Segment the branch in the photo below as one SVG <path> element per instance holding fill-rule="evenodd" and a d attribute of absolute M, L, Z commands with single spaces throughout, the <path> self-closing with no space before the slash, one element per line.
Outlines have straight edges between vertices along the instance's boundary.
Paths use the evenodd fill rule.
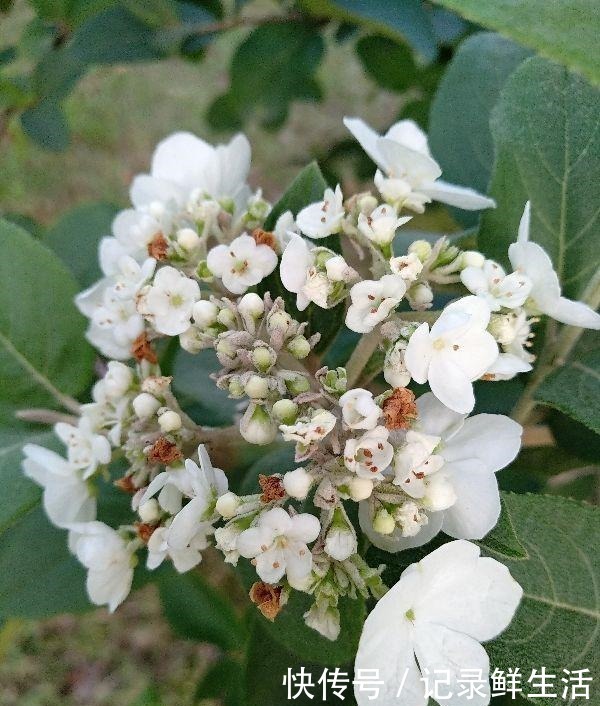
<path fill-rule="evenodd" d="M 204 36 L 233 29 L 240 27 L 257 27 L 267 25 L 311 20 L 306 15 L 299 11 L 292 11 L 285 15 L 275 14 L 254 17 L 242 16 L 236 16 L 212 23 L 192 23 L 179 26 L 175 29 L 181 32 L 182 36 Z M 324 20 L 314 20 L 314 24 L 320 24 Z"/>

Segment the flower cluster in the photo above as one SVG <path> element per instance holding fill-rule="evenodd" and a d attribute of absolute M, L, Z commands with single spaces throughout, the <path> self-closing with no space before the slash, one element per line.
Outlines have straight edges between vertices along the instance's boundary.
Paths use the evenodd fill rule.
<path fill-rule="evenodd" d="M 517 239 L 509 248 L 510 273 L 477 251 L 463 250 L 450 239 L 416 240 L 401 252 L 397 232 L 432 200 L 468 209 L 493 208 L 494 201 L 469 189 L 445 183 L 421 130 L 411 121 L 400 121 L 382 138 L 356 118 L 344 122 L 377 165 L 373 191 L 344 197 L 340 186 L 325 191 L 321 200 L 267 221 L 272 207 L 246 184 L 250 161 L 250 146 L 243 135 L 215 148 L 188 133 L 178 133 L 158 144 L 149 174 L 135 177 L 130 191 L 132 206 L 115 217 L 112 234 L 99 244 L 103 278 L 75 300 L 90 321 L 87 337 L 110 360 L 93 390 L 93 402 L 81 406 L 79 416 L 56 424 L 55 433 L 67 448 L 65 458 L 41 446 L 25 445 L 24 473 L 43 488 L 43 502 L 50 521 L 69 532 L 69 547 L 87 569 L 89 598 L 114 610 L 127 596 L 140 555 L 150 571 L 168 559 L 180 573 L 194 568 L 212 543 L 231 565 L 249 559 L 258 574 L 249 596 L 272 621 L 296 591 L 310 595 L 312 603 L 303 620 L 332 641 L 340 632 L 339 600 L 359 597 L 381 599 L 366 623 L 357 663 L 368 667 L 391 663 L 409 668 L 414 703 L 422 703 L 416 665 L 464 664 L 455 654 L 473 653 L 487 670 L 487 658 L 479 643 L 505 629 L 522 593 L 503 566 L 480 555 L 468 541 L 484 537 L 499 520 L 500 500 L 495 474 L 515 459 L 521 444 L 521 425 L 502 415 L 474 414 L 474 381 L 504 380 L 532 369 L 535 326 L 542 314 L 571 325 L 600 329 L 600 316 L 582 303 L 564 299 L 548 254 L 529 239 L 530 204 L 526 204 Z M 169 339 L 192 355 L 211 348 L 221 368 L 212 375 L 216 386 L 238 402 L 239 418 L 231 428 L 213 429 L 199 425 L 175 396 L 161 366 Z M 214 467 L 208 452 L 226 467 L 228 445 L 293 443 L 296 467 L 259 475 L 257 492 L 245 496 L 229 488 L 227 471 Z M 310 328 L 310 312 L 343 307 L 346 326 L 362 336 L 345 367 L 325 368 L 316 350 L 320 332 Z M 382 579 L 383 568 L 367 565 L 362 538 L 391 553 L 425 544 L 441 531 L 456 539 L 408 570 L 389 592 Z M 98 519 L 96 498 L 108 481 L 130 496 L 131 519 L 115 529 Z M 433 307 L 438 289 L 451 285 L 463 294 L 437 311 Z M 482 608 L 469 613 L 467 596 L 477 605 L 495 605 L 486 624 Z M 392 661 L 380 654 L 383 641 L 398 653 Z M 430 386 L 419 398 L 408 386 L 413 382 Z M 374 365 L 382 375 L 374 389 L 368 389 Z M 458 620 L 469 624 L 457 633 Z"/>

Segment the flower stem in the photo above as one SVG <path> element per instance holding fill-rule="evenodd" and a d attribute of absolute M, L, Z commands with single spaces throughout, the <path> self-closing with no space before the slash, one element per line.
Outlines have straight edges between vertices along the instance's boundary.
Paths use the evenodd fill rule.
<path fill-rule="evenodd" d="M 586 329 L 572 326 L 564 325 L 561 330 L 559 335 L 547 343 L 546 347 L 542 353 L 537 367 L 512 413 L 513 419 L 524 425 L 539 402 L 533 397 L 541 385 L 550 373 L 566 364 L 570 354 Z M 600 306 L 600 272 L 599 270 L 589 283 L 582 297 L 582 301 L 595 310 Z"/>
<path fill-rule="evenodd" d="M 381 339 L 379 325 L 370 332 L 370 333 L 363 335 L 355 348 L 346 365 L 347 379 L 348 389 L 351 389 L 361 375 L 372 354 L 376 349 Z"/>

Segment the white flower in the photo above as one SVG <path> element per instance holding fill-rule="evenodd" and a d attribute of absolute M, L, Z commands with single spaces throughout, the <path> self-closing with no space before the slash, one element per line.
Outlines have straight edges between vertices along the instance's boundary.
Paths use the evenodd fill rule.
<path fill-rule="evenodd" d="M 350 267 L 341 256 L 333 256 L 326 260 L 324 268 L 320 268 L 315 265 L 318 253 L 324 251 L 320 248 L 310 247 L 306 240 L 293 233 L 283 253 L 280 265 L 280 275 L 282 283 L 287 290 L 297 295 L 296 306 L 301 311 L 305 310 L 311 301 L 323 308 L 327 308 L 339 302 L 339 297 L 330 298 L 334 289 L 334 282 L 350 282 L 357 278 L 357 273 Z"/>
<path fill-rule="evenodd" d="M 388 441 L 389 431 L 383 426 L 378 426 L 366 432 L 358 439 L 347 439 L 344 451 L 345 466 L 359 477 L 371 479 L 383 479 L 383 473 L 391 463 L 393 456 L 393 447 Z"/>
<path fill-rule="evenodd" d="M 502 307 L 511 309 L 521 307 L 525 302 L 531 291 L 532 283 L 526 275 L 516 272 L 507 275 L 499 264 L 491 260 L 486 260 L 482 267 L 474 267 L 470 266 L 463 269 L 460 274 L 461 281 L 470 292 L 484 299 L 492 311 L 499 311 Z"/>
<path fill-rule="evenodd" d="M 244 294 L 249 287 L 257 284 L 274 270 L 277 265 L 277 256 L 272 248 L 264 244 L 258 245 L 252 237 L 244 233 L 227 245 L 218 245 L 209 251 L 206 264 L 213 274 L 221 279 L 225 287 L 234 294 Z"/>
<path fill-rule="evenodd" d="M 343 510 L 339 507 L 334 510 L 332 521 L 325 538 L 324 551 L 332 558 L 338 561 L 344 561 L 357 552 L 358 548 L 356 533 L 354 529 Z"/>
<path fill-rule="evenodd" d="M 525 359 L 517 355 L 510 353 L 500 353 L 495 361 L 485 373 L 485 379 L 490 380 L 509 380 L 513 378 L 518 374 L 532 370 L 532 364 Z"/>
<path fill-rule="evenodd" d="M 261 580 L 271 584 L 278 583 L 286 573 L 288 581 L 292 587 L 303 586 L 310 575 L 312 567 L 312 554 L 306 545 L 316 539 L 320 531 L 320 523 L 315 516 L 304 513 L 291 517 L 283 508 L 273 508 L 259 516 L 257 524 L 241 533 L 237 541 L 237 548 L 241 556 L 250 559 L 255 559 L 256 570 Z"/>
<path fill-rule="evenodd" d="M 280 252 L 284 250 L 289 242 L 292 236 L 297 233 L 298 229 L 292 212 L 288 210 L 281 214 L 276 221 L 273 231 L 279 247 Z"/>
<path fill-rule="evenodd" d="M 32 444 L 25 444 L 23 450 L 25 458 L 22 463 L 23 473 L 43 488 L 43 504 L 45 512 L 52 523 L 59 527 L 64 527 L 73 522 L 83 522 L 95 519 L 96 515 L 96 499 L 91 496 L 89 485 L 83 480 L 81 471 L 54 452 L 44 447 Z"/>
<path fill-rule="evenodd" d="M 508 465 L 518 455 L 523 427 L 504 415 L 480 414 L 469 418 L 447 408 L 430 392 L 417 399 L 418 418 L 414 428 L 418 434 L 409 432 L 406 437 L 408 449 L 399 451 L 396 461 L 396 480 L 403 490 L 415 498 L 433 493 L 429 483 L 439 477 L 443 486 L 433 488 L 434 494 L 444 495 L 441 499 L 453 497 L 453 502 L 444 511 L 428 511 L 429 523 L 413 538 L 403 537 L 399 530 L 386 537 L 372 531 L 372 525 L 367 513 L 367 503 L 361 504 L 360 515 L 361 527 L 376 546 L 394 552 L 428 543 L 440 530 L 458 539 L 481 539 L 496 525 L 500 514 L 500 497 L 495 473 Z M 412 474 L 411 461 L 419 465 Z"/>
<path fill-rule="evenodd" d="M 600 315 L 584 303 L 570 300 L 562 296 L 558 276 L 553 267 L 551 259 L 542 247 L 535 243 L 529 242 L 530 222 L 530 202 L 527 202 L 520 223 L 517 242 L 509 245 L 509 257 L 514 270 L 528 277 L 532 284 L 529 299 L 526 303 L 526 309 L 532 313 L 543 313 L 565 324 L 598 330 L 600 326 Z"/>
<path fill-rule="evenodd" d="M 399 218 L 393 207 L 388 204 L 383 204 L 379 206 L 368 215 L 361 213 L 358 217 L 358 230 L 370 241 L 380 246 L 387 246 L 393 241 L 397 229 L 402 225 L 410 221 L 412 217 L 403 217 Z"/>
<path fill-rule="evenodd" d="M 396 275 L 385 275 L 379 280 L 365 280 L 356 284 L 351 288 L 350 295 L 352 302 L 346 314 L 346 325 L 352 330 L 359 333 L 369 333 L 378 324 L 383 321 L 400 302 L 406 291 L 406 285 L 403 279 Z"/>
<path fill-rule="evenodd" d="M 421 261 L 416 253 L 412 252 L 404 256 L 392 257 L 390 260 L 390 268 L 393 273 L 402 277 L 407 283 L 415 281 L 423 269 L 423 262 Z"/>
<path fill-rule="evenodd" d="M 513 378 L 516 374 L 530 371 L 535 357 L 527 350 L 530 346 L 531 330 L 530 322 L 525 311 L 523 309 L 510 312 L 492 315 L 488 330 L 501 346 L 501 352 L 496 360 L 485 373 L 485 379 L 506 380 Z"/>
<path fill-rule="evenodd" d="M 321 441 L 328 434 L 332 431 L 336 423 L 336 417 L 329 411 L 320 409 L 314 412 L 310 419 L 301 419 L 292 425 L 280 425 L 279 428 L 285 441 L 295 441 L 306 446 Z"/>
<path fill-rule="evenodd" d="M 111 459 L 111 445 L 105 436 L 95 433 L 88 417 L 82 416 L 76 426 L 62 422 L 57 423 L 54 428 L 55 433 L 67 447 L 68 462 L 75 468 L 82 471 L 82 478 L 85 480 L 94 474 L 99 466 L 109 463 Z"/>
<path fill-rule="evenodd" d="M 323 200 L 309 205 L 301 210 L 296 217 L 296 222 L 300 231 L 307 236 L 313 238 L 322 238 L 339 232 L 345 213 L 343 206 L 343 196 L 339 184 L 334 191 L 328 187 L 325 191 Z"/>
<path fill-rule="evenodd" d="M 176 570 L 180 573 L 187 572 L 201 562 L 202 556 L 201 552 L 209 546 L 208 533 L 202 528 L 190 538 L 187 545 L 181 548 L 171 547 L 170 536 L 171 527 L 164 526 L 155 528 L 147 544 L 148 553 L 146 566 L 150 570 L 154 570 L 167 558 L 171 559 Z"/>
<path fill-rule="evenodd" d="M 171 266 L 165 266 L 158 271 L 151 285 L 145 290 L 138 304 L 139 311 L 147 317 L 158 332 L 171 336 L 178 335 L 186 331 L 190 324 L 194 304 L 200 297 L 200 289 L 198 283 Z"/>
<path fill-rule="evenodd" d="M 405 364 L 413 379 L 419 383 L 429 382 L 432 391 L 447 407 L 461 413 L 471 412 L 475 403 L 472 382 L 483 375 L 496 359 L 499 352 L 493 336 L 486 330 L 490 317 L 489 306 L 476 296 L 468 296 L 447 306 L 430 330 L 427 323 L 422 323 L 410 337 L 405 353 Z"/>
<path fill-rule="evenodd" d="M 133 381 L 133 370 L 128 366 L 118 361 L 110 360 L 107 365 L 107 371 L 103 379 L 104 383 L 104 389 L 106 396 L 110 399 L 118 401 L 126 394 Z"/>
<path fill-rule="evenodd" d="M 107 604 L 111 613 L 120 605 L 130 592 L 133 578 L 133 550 L 127 541 L 114 530 L 100 521 L 69 524 L 70 535 L 69 544 L 78 559 L 88 571 L 86 585 L 89 598 L 95 604 L 100 605 Z"/>
<path fill-rule="evenodd" d="M 428 700 L 421 674 L 428 674 L 431 680 L 441 673 L 450 683 L 444 682 L 444 692 L 453 692 L 452 706 L 486 706 L 490 703 L 489 658 L 480 643 L 493 639 L 510 624 L 524 592 L 504 565 L 494 559 L 481 557 L 478 546 L 464 541 L 456 541 L 447 543 L 404 571 L 399 580 L 377 604 L 366 620 L 359 644 L 355 665 L 356 670 L 377 669 L 381 687 L 377 698 L 371 699 L 369 694 L 356 686 L 355 695 L 359 706 L 374 704 L 381 706 L 426 706 Z M 481 695 L 462 690 L 459 682 L 465 670 L 481 670 Z M 451 703 L 440 698 L 439 704 Z"/>
<path fill-rule="evenodd" d="M 375 428 L 378 420 L 381 415 L 381 408 L 374 402 L 373 395 L 370 391 L 361 388 L 357 388 L 348 391 L 340 397 L 339 402 L 342 412 L 344 422 L 347 427 L 351 429 L 360 429 L 369 430 Z"/>
<path fill-rule="evenodd" d="M 392 387 L 406 387 L 411 380 L 411 376 L 406 367 L 404 358 L 407 342 L 400 338 L 386 353 L 383 371 L 385 380 Z"/>
<path fill-rule="evenodd" d="M 344 123 L 382 172 L 376 175 L 376 184 L 385 198 L 418 212 L 423 213 L 425 203 L 435 200 L 464 209 L 475 210 L 496 206 L 494 201 L 469 188 L 452 185 L 439 179 L 442 173 L 438 163 L 431 157 L 426 136 L 420 128 L 411 120 L 403 120 L 393 125 L 382 138 L 359 118 L 345 118 Z"/>
<path fill-rule="evenodd" d="M 171 135 L 158 144 L 153 155 L 150 175 L 138 175 L 132 183 L 130 194 L 132 202 L 137 209 L 149 208 L 156 203 L 160 204 L 173 202 L 182 210 L 191 201 L 197 201 L 199 196 L 206 199 L 212 198 L 221 201 L 233 201 L 237 209 L 244 208 L 250 194 L 246 181 L 250 165 L 250 145 L 244 135 L 237 135 L 226 145 L 212 146 L 190 133 L 180 132 Z"/>
<path fill-rule="evenodd" d="M 341 629 L 339 609 L 332 605 L 327 601 L 315 601 L 307 612 L 303 616 L 307 626 L 313 629 L 326 638 L 332 641 L 337 640 Z"/>

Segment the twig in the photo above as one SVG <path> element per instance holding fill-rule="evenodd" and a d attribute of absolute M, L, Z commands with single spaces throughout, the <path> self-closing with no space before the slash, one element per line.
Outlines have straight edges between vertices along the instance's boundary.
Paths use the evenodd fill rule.
<path fill-rule="evenodd" d="M 24 421 L 49 425 L 61 422 L 76 426 L 79 418 L 75 415 L 71 415 L 52 410 L 40 408 L 31 408 L 29 409 L 22 409 L 15 412 L 16 417 Z"/>

